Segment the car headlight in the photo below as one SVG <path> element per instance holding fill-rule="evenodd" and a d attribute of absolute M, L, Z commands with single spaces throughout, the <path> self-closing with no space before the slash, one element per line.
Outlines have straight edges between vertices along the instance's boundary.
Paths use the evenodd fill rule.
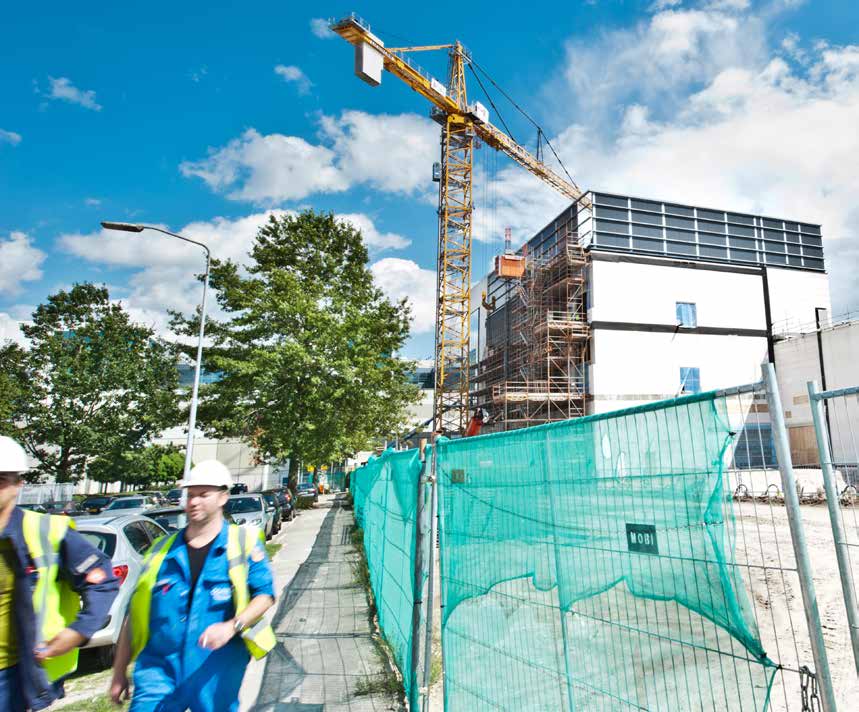
<path fill-rule="evenodd" d="M 236 524 L 240 525 L 245 523 L 246 520 L 243 518 L 239 518 L 234 520 L 235 524 Z"/>

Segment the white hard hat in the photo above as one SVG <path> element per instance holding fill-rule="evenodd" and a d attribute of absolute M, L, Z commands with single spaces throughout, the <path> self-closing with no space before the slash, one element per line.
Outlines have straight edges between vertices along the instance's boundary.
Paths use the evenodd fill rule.
<path fill-rule="evenodd" d="M 0 436 L 0 472 L 10 472 L 23 473 L 30 469 L 28 459 L 24 449 L 14 440 L 6 436 Z"/>
<path fill-rule="evenodd" d="M 212 459 L 203 461 L 194 466 L 188 474 L 187 478 L 181 481 L 180 486 L 184 487 L 199 486 L 230 487 L 233 483 L 231 474 L 226 466 L 217 460 Z"/>

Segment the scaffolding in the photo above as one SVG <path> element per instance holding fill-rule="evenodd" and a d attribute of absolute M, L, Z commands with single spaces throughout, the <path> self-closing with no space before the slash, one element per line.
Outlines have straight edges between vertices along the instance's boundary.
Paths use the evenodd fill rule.
<path fill-rule="evenodd" d="M 586 367 L 590 330 L 588 325 L 586 300 L 588 265 L 588 254 L 579 244 L 575 215 L 571 213 L 569 218 L 533 240 L 524 249 L 525 269 L 521 279 L 502 279 L 496 275 L 493 302 L 485 305 L 489 310 L 486 344 L 482 357 L 473 367 L 472 403 L 474 407 L 487 407 L 493 417 L 486 431 L 510 430 L 584 415 L 586 398 Z"/>

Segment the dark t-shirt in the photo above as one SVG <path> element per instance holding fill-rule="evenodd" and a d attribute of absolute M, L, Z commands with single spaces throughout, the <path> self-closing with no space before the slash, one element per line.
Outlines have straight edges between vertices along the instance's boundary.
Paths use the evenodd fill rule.
<path fill-rule="evenodd" d="M 203 546 L 198 548 L 193 547 L 187 543 L 187 548 L 191 581 L 189 601 L 189 609 L 192 602 L 196 586 L 198 580 L 208 554 L 214 539 Z"/>

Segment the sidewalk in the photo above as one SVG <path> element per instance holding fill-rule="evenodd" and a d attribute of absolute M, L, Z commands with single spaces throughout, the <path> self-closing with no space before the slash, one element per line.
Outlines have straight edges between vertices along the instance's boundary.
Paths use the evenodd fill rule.
<path fill-rule="evenodd" d="M 242 690 L 241 709 L 256 712 L 375 712 L 400 709 L 398 702 L 387 695 L 355 695 L 356 687 L 365 686 L 384 677 L 384 668 L 373 644 L 365 592 L 354 581 L 351 561 L 355 560 L 349 534 L 354 522 L 352 512 L 341 508 L 339 498 L 324 496 L 314 510 L 305 511 L 277 540 L 285 545 L 273 562 L 279 599 L 272 622 L 278 641 L 277 648 L 263 661 L 249 667 Z M 295 564 L 306 557 L 297 569 Z"/>

